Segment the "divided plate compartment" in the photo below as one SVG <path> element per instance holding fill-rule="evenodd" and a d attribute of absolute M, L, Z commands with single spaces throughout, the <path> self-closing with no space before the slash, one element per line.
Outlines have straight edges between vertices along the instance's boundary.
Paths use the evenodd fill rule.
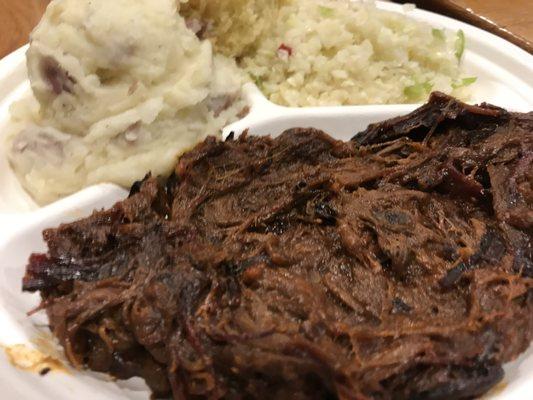
<path fill-rule="evenodd" d="M 111 184 L 95 185 L 44 207 L 38 207 L 21 187 L 9 166 L 5 156 L 3 133 L 9 121 L 9 104 L 29 93 L 29 83 L 25 72 L 25 46 L 0 61 L 0 345 L 29 344 L 45 334 L 52 342 L 44 312 L 39 312 L 29 317 L 25 314 L 39 303 L 39 296 L 21 292 L 21 282 L 27 259 L 31 253 L 46 250 L 41 234 L 43 229 L 88 216 L 95 209 L 107 208 L 127 195 L 127 190 Z M 463 62 L 465 76 L 475 76 L 479 79 L 473 87 L 472 103 L 487 102 L 515 111 L 533 111 L 533 56 L 500 38 L 479 29 L 446 17 L 420 10 L 406 11 L 401 5 L 377 1 L 378 8 L 402 13 L 438 28 L 444 28 L 454 31 L 461 29 L 466 33 L 467 45 Z M 348 140 L 357 132 L 365 129 L 368 124 L 408 113 L 419 105 L 379 105 L 336 107 L 292 108 L 284 107 L 270 103 L 252 83 L 243 88 L 251 107 L 248 116 L 222 129 L 224 137 L 233 131 L 237 136 L 247 129 L 250 135 L 277 135 L 286 129 L 296 127 L 312 127 L 324 130 L 337 139 Z M 4 400 L 50 398 L 58 400 L 76 399 L 149 399 L 149 392 L 145 384 L 138 378 L 118 382 L 105 375 L 86 371 L 52 372 L 44 377 L 17 369 L 10 364 L 4 352 L 0 350 L 0 386 Z M 484 397 L 493 399 L 510 400 L 528 399 L 533 388 L 533 348 L 505 367 L 506 375 L 502 384 Z"/>

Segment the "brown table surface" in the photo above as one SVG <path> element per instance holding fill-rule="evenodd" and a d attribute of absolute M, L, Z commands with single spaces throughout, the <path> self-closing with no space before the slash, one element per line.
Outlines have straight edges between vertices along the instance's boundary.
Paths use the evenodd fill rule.
<path fill-rule="evenodd" d="M 533 42 L 533 0 L 453 0 L 453 2 L 466 8 L 470 8 L 479 15 L 485 17 L 513 33 L 524 38 L 530 42 Z"/>
<path fill-rule="evenodd" d="M 8 54 L 28 41 L 28 35 L 39 20 L 49 0 L 0 0 L 0 58 Z M 520 36 L 528 41 L 533 43 L 533 0 L 449 0 L 459 6 L 471 8 L 478 15 L 485 17 L 518 36 Z"/>

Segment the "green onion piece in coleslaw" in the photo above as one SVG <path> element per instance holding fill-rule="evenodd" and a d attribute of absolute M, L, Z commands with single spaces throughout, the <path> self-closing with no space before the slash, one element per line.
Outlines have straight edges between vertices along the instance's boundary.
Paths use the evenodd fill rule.
<path fill-rule="evenodd" d="M 421 99 L 431 92 L 433 85 L 429 81 L 422 83 L 418 83 L 404 88 L 404 94 L 409 100 L 413 101 Z"/>
<path fill-rule="evenodd" d="M 468 86 L 476 82 L 477 81 L 477 77 L 468 77 L 452 83 L 452 85 L 451 85 L 453 89 L 457 89 L 459 88 Z"/>
<path fill-rule="evenodd" d="M 455 53 L 457 60 L 461 60 L 462 57 L 465 49 L 465 45 L 466 41 L 464 32 L 461 30 L 459 30 L 456 35 L 457 35 L 456 41 L 455 44 Z"/>
<path fill-rule="evenodd" d="M 264 78 L 260 76 L 255 76 L 257 75 L 250 74 L 250 76 L 253 81 L 257 87 L 261 90 L 263 90 L 263 88 Z"/>
<path fill-rule="evenodd" d="M 445 41 L 446 38 L 444 29 L 440 29 L 434 28 L 432 30 L 432 34 L 434 38 L 440 41 Z"/>
<path fill-rule="evenodd" d="M 328 18 L 333 16 L 334 14 L 334 9 L 329 7 L 323 6 L 318 6 L 319 12 L 322 17 Z"/>

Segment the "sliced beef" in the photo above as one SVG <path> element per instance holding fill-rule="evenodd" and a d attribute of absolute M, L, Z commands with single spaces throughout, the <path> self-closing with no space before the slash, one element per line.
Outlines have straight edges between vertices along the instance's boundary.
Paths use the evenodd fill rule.
<path fill-rule="evenodd" d="M 426 105 L 411 114 L 369 127 L 349 142 L 339 142 L 314 129 L 291 129 L 277 138 L 243 136 L 222 142 L 211 137 L 181 158 L 172 177 L 162 181 L 149 176 L 133 186 L 129 197 L 109 210 L 95 212 L 91 217 L 44 232 L 48 253 L 31 256 L 23 283 L 25 291 L 40 291 L 53 333 L 59 338 L 71 363 L 120 377 L 143 376 L 156 396 L 180 399 L 464 399 L 481 395 L 502 378 L 502 364 L 515 358 L 528 347 L 533 337 L 532 185 L 533 115 L 512 113 L 489 105 L 469 106 L 437 92 Z"/>

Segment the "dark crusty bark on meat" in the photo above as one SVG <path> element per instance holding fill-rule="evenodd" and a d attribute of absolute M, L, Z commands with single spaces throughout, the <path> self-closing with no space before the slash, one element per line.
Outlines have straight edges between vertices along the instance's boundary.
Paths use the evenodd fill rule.
<path fill-rule="evenodd" d="M 210 138 L 180 159 L 174 174 L 164 181 L 149 177 L 133 186 L 130 197 L 106 211 L 95 212 L 90 218 L 44 231 L 48 254 L 31 256 L 24 279 L 24 290 L 41 292 L 52 329 L 74 365 L 110 373 L 119 378 L 142 376 L 157 396 L 171 396 L 178 399 L 465 399 L 481 395 L 502 378 L 502 363 L 512 360 L 529 346 L 533 333 L 533 262 L 531 241 L 533 225 L 533 114 L 512 113 L 489 105 L 469 106 L 436 92 L 425 106 L 409 115 L 371 126 L 350 142 L 341 142 L 313 129 L 291 129 L 275 139 L 244 136 L 222 142 Z"/>

